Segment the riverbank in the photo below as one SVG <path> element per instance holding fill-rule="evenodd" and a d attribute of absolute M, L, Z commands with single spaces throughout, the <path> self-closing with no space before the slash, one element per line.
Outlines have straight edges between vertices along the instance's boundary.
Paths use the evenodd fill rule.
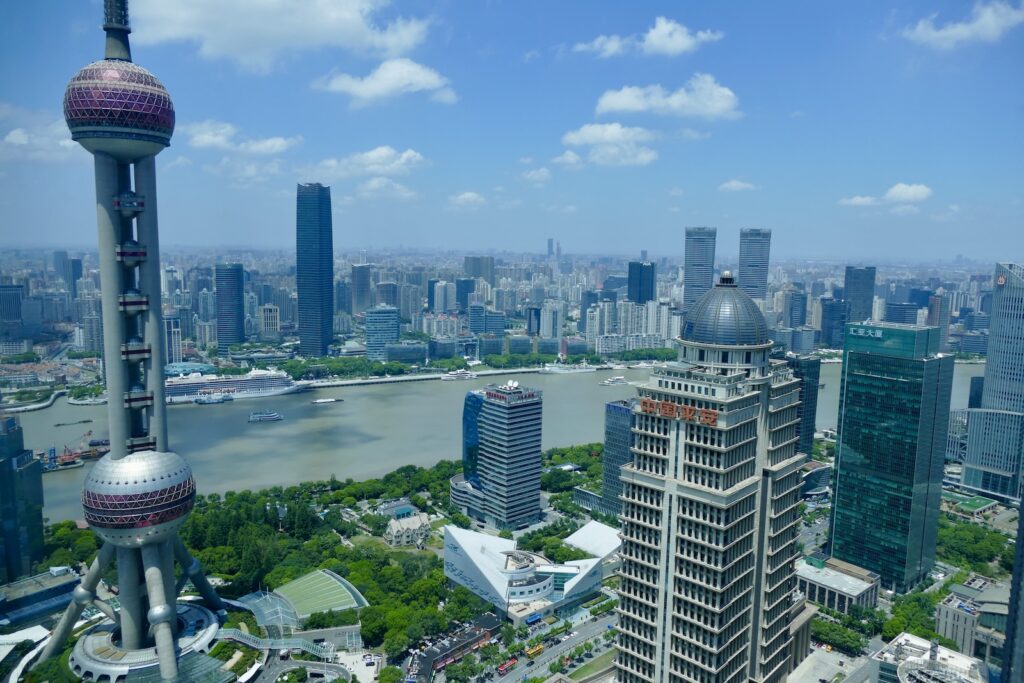
<path fill-rule="evenodd" d="M 23 413 L 46 409 L 52 406 L 55 402 L 57 398 L 67 394 L 67 390 L 57 390 L 52 393 L 46 401 L 37 403 L 5 406 L 0 407 L 3 412 L 14 414 Z"/>

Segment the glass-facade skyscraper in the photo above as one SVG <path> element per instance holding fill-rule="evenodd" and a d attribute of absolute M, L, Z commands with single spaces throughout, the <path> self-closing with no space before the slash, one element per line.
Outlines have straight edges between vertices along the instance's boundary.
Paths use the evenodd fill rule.
<path fill-rule="evenodd" d="M 297 185 L 296 218 L 296 286 L 298 298 L 298 314 L 299 354 L 308 358 L 326 356 L 333 337 L 333 237 L 330 188 L 318 183 L 310 183 Z"/>
<path fill-rule="evenodd" d="M 935 562 L 938 519 L 954 365 L 953 356 L 939 354 L 940 334 L 939 328 L 885 323 L 853 323 L 848 326 L 844 350 L 837 439 L 836 480 L 831 529 L 831 556 L 878 573 L 884 585 L 902 593 L 910 590 L 928 575 Z"/>
<path fill-rule="evenodd" d="M 33 565 L 43 558 L 43 507 L 42 466 L 40 461 L 34 458 L 31 450 L 25 449 L 21 427 L 13 416 L 0 416 L 0 583 L 7 583 L 30 573 Z"/>
<path fill-rule="evenodd" d="M 627 299 L 638 304 L 644 304 L 657 298 L 656 277 L 656 263 L 633 261 L 628 263 Z"/>
<path fill-rule="evenodd" d="M 714 283 L 715 253 L 717 232 L 715 228 L 705 227 L 692 227 L 686 229 L 685 246 L 683 308 L 687 310 L 706 293 L 711 290 Z"/>
<path fill-rule="evenodd" d="M 763 300 L 767 298 L 770 249 L 772 231 L 768 229 L 749 228 L 740 230 L 739 262 L 737 282 L 739 289 L 755 300 Z"/>
<path fill-rule="evenodd" d="M 366 359 L 373 361 L 386 361 L 386 344 L 400 341 L 400 319 L 398 309 L 392 306 L 381 305 L 365 311 L 366 349 Z"/>
<path fill-rule="evenodd" d="M 602 460 L 603 472 L 601 511 L 607 514 L 618 515 L 621 510 L 620 496 L 622 491 L 621 468 L 632 461 L 634 406 L 635 399 L 610 401 L 605 406 L 604 443 Z"/>
<path fill-rule="evenodd" d="M 863 322 L 872 319 L 875 285 L 876 271 L 875 267 L 861 267 L 847 266 L 845 270 L 844 287 L 844 298 L 847 303 L 847 322 Z"/>
<path fill-rule="evenodd" d="M 351 313 L 354 315 L 365 311 L 372 305 L 372 274 L 373 266 L 370 264 L 353 264 L 351 267 L 351 282 L 352 300 Z"/>
<path fill-rule="evenodd" d="M 215 270 L 217 337 L 218 356 L 227 356 L 231 345 L 241 344 L 245 342 L 244 292 L 244 275 L 242 263 L 232 263 L 230 264 L 216 264 Z"/>

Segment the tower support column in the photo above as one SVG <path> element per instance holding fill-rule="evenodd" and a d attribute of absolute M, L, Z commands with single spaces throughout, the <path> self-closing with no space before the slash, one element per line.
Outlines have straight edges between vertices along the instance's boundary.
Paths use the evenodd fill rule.
<path fill-rule="evenodd" d="M 142 560 L 144 567 L 146 587 L 150 605 L 147 616 L 153 631 L 161 676 L 164 681 L 174 681 L 177 677 L 178 670 L 172 622 L 176 619 L 176 608 L 169 603 L 165 588 L 164 577 L 173 571 L 168 545 L 166 541 L 157 544 L 146 544 L 141 547 Z"/>
<path fill-rule="evenodd" d="M 128 650 L 140 649 L 144 646 L 146 638 L 144 604 L 140 589 L 141 585 L 139 549 L 119 546 L 117 553 L 118 578 L 120 605 L 122 646 Z"/>

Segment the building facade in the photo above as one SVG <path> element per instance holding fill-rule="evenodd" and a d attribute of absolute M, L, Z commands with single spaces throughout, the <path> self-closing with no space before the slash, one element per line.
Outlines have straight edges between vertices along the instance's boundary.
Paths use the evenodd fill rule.
<path fill-rule="evenodd" d="M 872 320 L 876 271 L 875 267 L 861 267 L 847 266 L 845 270 L 844 287 L 844 298 L 847 304 L 847 322 L 862 322 Z"/>
<path fill-rule="evenodd" d="M 228 356 L 230 346 L 245 343 L 244 289 L 244 275 L 242 263 L 215 265 L 216 307 L 216 331 L 218 356 Z"/>
<path fill-rule="evenodd" d="M 938 328 L 882 323 L 852 323 L 847 329 L 842 372 L 836 460 L 837 475 L 831 526 L 831 550 L 833 557 L 879 573 L 884 586 L 905 593 L 925 578 L 934 565 L 954 358 L 938 353 L 940 337 Z"/>
<path fill-rule="evenodd" d="M 0 584 L 4 584 L 29 574 L 34 564 L 43 558 L 43 510 L 42 465 L 24 445 L 22 430 L 14 416 L 0 416 Z"/>
<path fill-rule="evenodd" d="M 711 289 L 714 283 L 715 253 L 717 229 L 708 227 L 692 227 L 686 229 L 684 261 L 684 278 L 683 307 L 684 311 L 688 311 L 692 305 Z"/>
<path fill-rule="evenodd" d="M 622 468 L 622 560 L 616 669 L 619 683 L 734 682 L 783 682 L 807 647 L 793 648 L 795 640 L 805 644 L 811 609 L 796 596 L 795 561 L 802 457 L 796 450 L 799 437 L 799 383 L 784 362 L 770 360 L 771 342 L 763 314 L 726 271 L 718 285 L 693 305 L 683 322 L 679 361 L 653 370 L 649 383 L 638 390 L 631 463 Z"/>
<path fill-rule="evenodd" d="M 368 309 L 372 304 L 372 284 L 373 266 L 370 264 L 353 264 L 351 267 L 351 279 L 350 286 L 352 299 L 351 308 L 351 312 L 353 315 L 361 313 Z"/>
<path fill-rule="evenodd" d="M 298 316 L 299 354 L 308 358 L 326 356 L 333 337 L 333 321 L 334 317 L 333 236 L 330 188 L 319 183 L 309 183 L 297 185 L 296 218 L 296 286 L 298 297 Z"/>
<path fill-rule="evenodd" d="M 632 261 L 628 265 L 627 299 L 637 304 L 644 304 L 649 301 L 657 299 L 657 288 L 656 263 Z"/>
<path fill-rule="evenodd" d="M 451 485 L 451 499 L 464 513 L 495 528 L 510 529 L 525 527 L 540 519 L 541 436 L 542 420 L 542 391 L 521 386 L 513 380 L 503 385 L 488 385 L 485 389 L 467 393 L 463 415 L 463 453 L 464 473 L 453 478 Z"/>
<path fill-rule="evenodd" d="M 365 311 L 366 349 L 366 356 L 368 360 L 385 362 L 386 358 L 386 345 L 400 341 L 400 321 L 398 309 L 392 306 L 381 305 Z"/>
<path fill-rule="evenodd" d="M 739 262 L 737 278 L 738 288 L 753 299 L 764 301 L 767 297 L 770 250 L 772 231 L 768 229 L 759 229 L 749 228 L 740 230 Z"/>

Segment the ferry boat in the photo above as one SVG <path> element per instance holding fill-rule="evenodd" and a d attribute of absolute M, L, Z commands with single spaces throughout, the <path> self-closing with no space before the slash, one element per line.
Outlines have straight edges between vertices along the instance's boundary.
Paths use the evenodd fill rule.
<path fill-rule="evenodd" d="M 282 420 L 283 416 L 277 412 L 269 411 L 255 411 L 250 413 L 248 420 L 251 423 L 278 421 Z"/>
<path fill-rule="evenodd" d="M 42 473 L 47 473 L 63 471 L 84 467 L 85 463 L 84 461 L 79 459 L 79 460 L 68 461 L 57 463 L 44 462 L 41 469 Z"/>
<path fill-rule="evenodd" d="M 604 386 L 609 386 L 624 385 L 628 384 L 628 383 L 624 376 L 615 376 L 604 380 L 600 383 Z"/>
<path fill-rule="evenodd" d="M 315 399 L 310 402 L 314 405 L 328 404 L 342 401 L 343 399 L 332 397 L 329 398 L 325 398 Z"/>
<path fill-rule="evenodd" d="M 276 396 L 302 391 L 305 387 L 295 382 L 287 373 L 277 370 L 254 369 L 244 375 L 204 375 L 198 372 L 166 379 L 165 384 L 166 401 L 170 404 L 195 402 L 200 397 L 219 395 L 229 395 L 234 399 L 240 399 Z"/>
<path fill-rule="evenodd" d="M 198 405 L 203 405 L 218 404 L 234 400 L 234 397 L 232 393 L 218 393 L 203 394 L 194 399 L 194 403 Z"/>
<path fill-rule="evenodd" d="M 547 363 L 538 371 L 543 374 L 566 374 L 588 372 L 596 372 L 596 367 L 588 364 L 584 361 L 578 364 L 551 363 Z"/>
<path fill-rule="evenodd" d="M 629 365 L 629 369 L 651 369 L 655 367 L 655 363 L 648 361 L 642 361 L 630 366 Z"/>
<path fill-rule="evenodd" d="M 478 375 L 466 369 L 461 369 L 449 372 L 441 376 L 442 381 L 450 381 L 476 379 Z"/>

